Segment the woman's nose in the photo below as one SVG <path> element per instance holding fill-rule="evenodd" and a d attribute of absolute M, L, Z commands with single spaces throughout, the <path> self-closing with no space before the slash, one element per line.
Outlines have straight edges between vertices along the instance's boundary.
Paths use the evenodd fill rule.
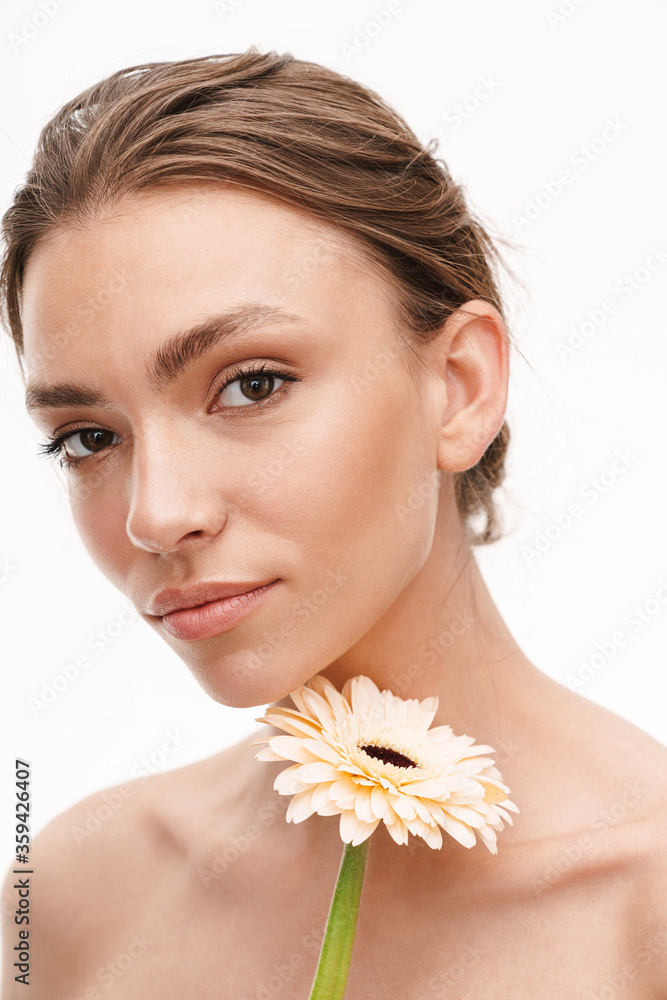
<path fill-rule="evenodd" d="M 197 436 L 197 429 L 184 424 L 179 427 L 177 420 L 165 418 L 153 422 L 136 437 L 133 449 L 129 504 L 126 528 L 128 536 L 135 546 L 153 552 L 170 552 L 189 545 L 204 543 L 217 535 L 226 521 L 226 508 L 219 486 L 219 464 L 211 460 L 210 451 L 192 446 Z"/>

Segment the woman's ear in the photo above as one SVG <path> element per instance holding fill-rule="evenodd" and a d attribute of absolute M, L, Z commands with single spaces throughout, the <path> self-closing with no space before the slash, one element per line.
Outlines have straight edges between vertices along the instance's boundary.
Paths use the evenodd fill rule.
<path fill-rule="evenodd" d="M 427 348 L 432 353 L 431 368 L 440 381 L 435 397 L 438 409 L 438 468 L 447 471 L 465 471 L 477 463 L 502 426 L 507 403 L 509 372 L 509 339 L 502 317 L 493 304 L 476 298 L 464 304 L 448 317 L 440 333 Z"/>

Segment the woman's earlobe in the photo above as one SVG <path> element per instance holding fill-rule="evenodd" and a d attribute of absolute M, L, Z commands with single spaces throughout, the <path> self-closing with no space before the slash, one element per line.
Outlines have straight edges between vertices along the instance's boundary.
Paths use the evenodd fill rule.
<path fill-rule="evenodd" d="M 444 471 L 455 472 L 463 472 L 477 464 L 493 439 L 496 437 L 504 418 L 500 417 L 500 424 L 495 420 L 485 427 L 473 428 L 468 432 L 463 432 L 452 435 L 446 433 L 444 426 L 438 450 L 438 467 Z"/>

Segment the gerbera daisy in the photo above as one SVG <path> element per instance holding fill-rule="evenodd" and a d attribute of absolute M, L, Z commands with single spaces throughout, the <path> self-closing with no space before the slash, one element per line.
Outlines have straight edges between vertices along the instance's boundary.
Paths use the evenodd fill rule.
<path fill-rule="evenodd" d="M 323 675 L 316 675 L 289 695 L 297 708 L 268 708 L 261 720 L 288 733 L 257 741 L 251 745 L 268 744 L 255 755 L 258 760 L 296 762 L 276 776 L 274 787 L 280 794 L 293 796 L 286 813 L 286 821 L 301 822 L 312 814 L 340 816 L 340 836 L 346 844 L 358 845 L 365 841 L 382 821 L 397 844 L 407 844 L 409 832 L 424 839 L 434 849 L 443 846 L 441 828 L 467 848 L 474 846 L 478 835 L 492 854 L 497 854 L 496 831 L 512 820 L 506 809 L 519 813 L 489 753 L 496 752 L 488 745 L 476 745 L 468 735 L 456 736 L 448 725 L 429 728 L 439 704 L 437 695 L 422 700 L 401 698 L 386 689 L 381 692 L 372 680 L 363 674 L 346 680 L 341 692 Z"/>

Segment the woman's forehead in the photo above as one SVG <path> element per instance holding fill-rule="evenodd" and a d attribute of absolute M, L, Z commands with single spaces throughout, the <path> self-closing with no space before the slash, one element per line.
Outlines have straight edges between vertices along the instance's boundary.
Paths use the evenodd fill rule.
<path fill-rule="evenodd" d="M 202 296 L 218 295 L 223 299 L 263 290 L 267 299 L 291 304 L 315 294 L 326 299 L 327 289 L 340 302 L 354 287 L 368 296 L 370 283 L 378 280 L 368 266 L 361 248 L 351 236 L 261 194 L 231 187 L 169 188 L 122 200 L 115 214 L 109 211 L 83 225 L 65 225 L 39 244 L 26 265 L 22 299 L 22 317 L 27 354 L 32 333 L 69 322 L 75 313 L 96 311 L 101 304 L 111 313 L 144 306 L 151 314 L 163 304 L 180 298 L 186 308 L 196 310 Z M 110 285 L 122 285 L 122 295 L 111 294 Z"/>
<path fill-rule="evenodd" d="M 186 331 L 232 310 L 261 305 L 264 311 L 298 315 L 303 322 L 277 328 L 268 322 L 256 324 L 261 333 L 246 342 L 266 354 L 278 343 L 301 344 L 301 357 L 307 340 L 316 341 L 321 362 L 332 355 L 359 366 L 367 353 L 373 357 L 387 350 L 394 318 L 387 286 L 334 231 L 251 192 L 204 190 L 193 220 L 180 210 L 199 194 L 182 190 L 159 192 L 121 205 L 119 214 L 103 216 L 99 223 L 63 230 L 38 248 L 27 269 L 23 303 L 24 349 L 29 386 L 26 403 L 55 395 L 43 389 L 71 382 L 81 385 L 117 384 L 121 368 L 135 382 L 140 371 L 155 369 L 155 357 Z"/>

